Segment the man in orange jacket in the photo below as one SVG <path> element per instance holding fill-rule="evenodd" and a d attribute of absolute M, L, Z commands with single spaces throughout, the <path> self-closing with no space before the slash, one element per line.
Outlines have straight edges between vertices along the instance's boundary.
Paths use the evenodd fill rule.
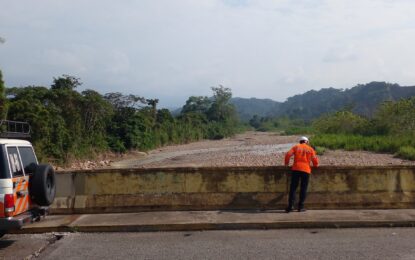
<path fill-rule="evenodd" d="M 293 211 L 293 207 L 295 200 L 295 196 L 296 190 L 301 179 L 300 194 L 300 198 L 298 206 L 298 211 L 302 212 L 306 211 L 304 207 L 304 202 L 306 198 L 308 184 L 311 171 L 310 163 L 312 163 L 314 167 L 318 167 L 318 159 L 315 150 L 309 145 L 309 141 L 307 137 L 301 137 L 298 144 L 294 146 L 286 153 L 285 158 L 285 166 L 289 165 L 290 158 L 294 155 L 294 162 L 291 168 L 291 179 L 288 206 L 285 211 L 288 213 Z"/>

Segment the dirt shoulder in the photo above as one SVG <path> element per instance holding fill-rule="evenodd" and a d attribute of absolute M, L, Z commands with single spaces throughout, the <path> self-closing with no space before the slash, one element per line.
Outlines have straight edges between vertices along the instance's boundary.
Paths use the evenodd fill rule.
<path fill-rule="evenodd" d="M 283 165 L 284 156 L 286 151 L 297 142 L 299 136 L 281 136 L 274 133 L 249 132 L 221 140 L 207 140 L 181 145 L 176 145 L 168 146 L 155 150 L 151 151 L 146 155 L 141 153 L 136 156 L 129 155 L 128 158 L 114 161 L 109 164 L 108 167 L 115 168 L 120 168 L 141 167 L 145 168 L 160 167 L 208 167 L 231 166 L 270 166 Z M 361 151 L 343 151 L 339 150 L 333 151 L 330 150 L 319 156 L 321 165 L 356 166 L 377 166 L 400 165 L 415 165 L 415 161 L 409 161 L 396 158 L 389 154 L 379 154 Z"/>

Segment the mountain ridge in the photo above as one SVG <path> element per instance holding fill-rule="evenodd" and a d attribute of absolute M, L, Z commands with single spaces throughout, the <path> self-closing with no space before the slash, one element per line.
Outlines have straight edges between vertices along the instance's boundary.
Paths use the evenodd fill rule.
<path fill-rule="evenodd" d="M 280 102 L 269 99 L 247 98 L 242 98 L 236 97 L 231 99 L 231 102 L 235 107 L 242 121 L 247 121 L 255 115 L 262 117 L 277 117 L 286 116 L 292 118 L 300 118 L 306 120 L 310 120 L 318 117 L 323 114 L 337 111 L 343 109 L 349 109 L 355 113 L 363 116 L 370 117 L 374 114 L 379 104 L 386 101 L 395 101 L 404 98 L 415 96 L 415 86 L 402 86 L 390 83 L 374 81 L 366 84 L 360 84 L 348 89 L 324 88 L 317 91 L 313 90 L 287 98 L 285 102 Z"/>

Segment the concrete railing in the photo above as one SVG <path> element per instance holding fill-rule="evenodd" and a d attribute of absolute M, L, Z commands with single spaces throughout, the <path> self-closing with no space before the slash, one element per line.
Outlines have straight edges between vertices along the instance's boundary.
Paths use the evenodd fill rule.
<path fill-rule="evenodd" d="M 87 213 L 110 212 L 129 212 L 147 210 L 196 210 L 219 209 L 283 209 L 286 205 L 289 186 L 289 170 L 284 167 L 227 167 L 223 168 L 169 168 L 147 169 L 115 169 L 63 172 L 57 173 L 57 196 L 51 209 L 52 213 Z M 306 206 L 311 209 L 404 208 L 415 208 L 415 167 L 407 166 L 391 166 L 389 167 L 321 167 L 314 170 L 310 180 L 308 196 Z"/>

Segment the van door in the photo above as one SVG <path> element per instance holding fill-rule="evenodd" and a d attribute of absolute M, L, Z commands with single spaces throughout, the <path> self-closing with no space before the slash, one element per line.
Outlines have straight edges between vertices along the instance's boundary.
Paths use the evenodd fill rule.
<path fill-rule="evenodd" d="M 20 214 L 28 210 L 29 206 L 29 194 L 28 190 L 29 182 L 29 176 L 25 176 L 23 168 L 20 157 L 16 146 L 7 146 L 7 154 L 9 162 L 10 171 L 12 175 L 13 189 L 15 208 L 14 215 Z"/>
<path fill-rule="evenodd" d="M 30 176 L 31 176 L 35 173 L 38 163 L 35 153 L 32 146 L 18 146 L 18 150 L 21 160 L 23 167 L 25 178 L 27 182 L 30 182 Z M 28 205 L 29 209 L 30 209 L 37 206 L 32 203 L 32 201 L 29 193 L 28 198 Z"/>

